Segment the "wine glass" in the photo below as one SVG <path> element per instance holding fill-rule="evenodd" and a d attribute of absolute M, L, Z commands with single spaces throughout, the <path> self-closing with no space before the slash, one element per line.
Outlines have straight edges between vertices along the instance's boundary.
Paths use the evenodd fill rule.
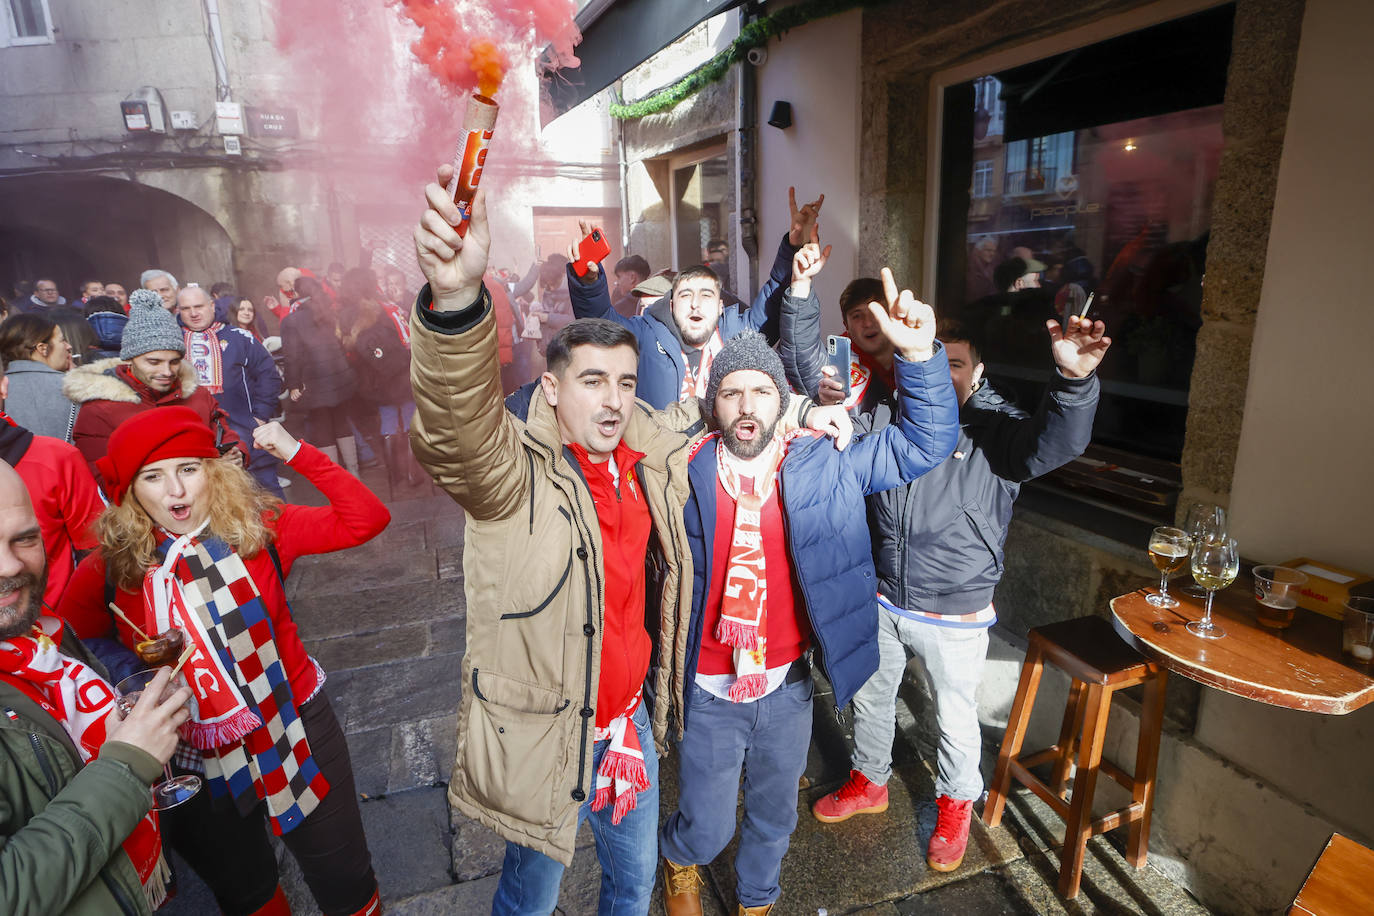
<path fill-rule="evenodd" d="M 1196 583 L 1206 591 L 1206 604 L 1202 620 L 1188 622 L 1186 628 L 1195 635 L 1209 640 L 1225 636 L 1225 631 L 1212 622 L 1212 607 L 1215 592 L 1230 585 L 1236 579 L 1239 569 L 1239 555 L 1236 541 L 1223 535 L 1219 537 L 1205 536 L 1194 544 L 1191 557 L 1191 570 Z"/>
<path fill-rule="evenodd" d="M 1167 588 L 1169 575 L 1181 569 L 1188 561 L 1192 540 L 1188 533 L 1181 529 L 1172 527 L 1157 527 L 1152 532 L 1148 546 L 1149 555 L 1154 566 L 1160 572 L 1161 578 L 1159 593 L 1148 595 L 1146 599 L 1149 604 L 1158 608 L 1175 608 L 1180 604 L 1176 599 L 1168 595 Z"/>
<path fill-rule="evenodd" d="M 160 811 L 170 809 L 188 801 L 198 793 L 202 786 L 202 780 L 194 774 L 174 776 L 168 762 L 164 767 L 165 780 L 152 786 L 155 808 Z M 137 703 L 143 691 L 158 673 L 158 668 L 138 672 L 123 679 L 115 686 L 117 710 L 121 719 L 125 718 Z M 166 686 L 169 692 L 177 687 L 174 680 Z"/>
<path fill-rule="evenodd" d="M 1188 507 L 1182 528 L 1191 537 L 1194 544 L 1209 533 L 1215 537 L 1224 537 L 1227 530 L 1227 517 L 1225 508 L 1214 504 L 1202 502 L 1194 502 Z M 1206 596 L 1206 590 L 1195 584 L 1189 584 L 1182 587 L 1183 591 L 1190 596 L 1200 598 Z"/>

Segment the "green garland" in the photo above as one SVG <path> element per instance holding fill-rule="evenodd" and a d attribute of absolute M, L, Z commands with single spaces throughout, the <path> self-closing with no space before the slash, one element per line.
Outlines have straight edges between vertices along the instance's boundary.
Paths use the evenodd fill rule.
<path fill-rule="evenodd" d="M 728 47 L 694 70 L 678 82 L 642 99 L 628 103 L 612 103 L 609 109 L 610 115 L 618 119 L 636 119 L 671 109 L 685 99 L 724 77 L 731 65 L 745 60 L 749 49 L 766 45 L 773 37 L 813 20 L 842 13 L 854 8 L 876 5 L 890 0 L 808 0 L 750 22 L 741 29 L 741 33 Z"/>

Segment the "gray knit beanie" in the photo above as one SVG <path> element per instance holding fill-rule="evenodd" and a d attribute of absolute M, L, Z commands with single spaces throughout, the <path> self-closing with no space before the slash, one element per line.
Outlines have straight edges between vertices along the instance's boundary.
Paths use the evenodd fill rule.
<path fill-rule="evenodd" d="M 780 411 L 785 411 L 789 402 L 790 391 L 780 358 L 767 342 L 763 335 L 753 330 L 747 330 L 728 340 L 711 362 L 706 398 L 713 412 L 716 396 L 722 381 L 731 373 L 741 370 L 755 370 L 768 374 L 776 386 L 780 397 Z"/>
<path fill-rule="evenodd" d="M 174 315 L 164 307 L 163 300 L 159 294 L 150 290 L 138 289 L 129 294 L 130 310 L 122 339 L 120 358 L 126 360 L 151 352 L 169 350 L 185 354 L 184 335 Z"/>

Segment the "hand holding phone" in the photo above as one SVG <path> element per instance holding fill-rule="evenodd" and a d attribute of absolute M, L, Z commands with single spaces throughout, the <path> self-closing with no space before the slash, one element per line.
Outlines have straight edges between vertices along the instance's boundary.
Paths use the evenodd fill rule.
<path fill-rule="evenodd" d="M 844 397 L 848 398 L 851 393 L 851 375 L 850 371 L 852 357 L 851 342 L 848 337 L 840 335 L 828 335 L 826 339 L 826 365 L 835 368 L 834 381 L 842 386 Z"/>
<path fill-rule="evenodd" d="M 578 248 L 578 256 L 572 263 L 573 270 L 579 278 L 586 276 L 592 263 L 598 264 L 611 253 L 611 249 L 601 229 L 593 228 L 580 242 Z"/>

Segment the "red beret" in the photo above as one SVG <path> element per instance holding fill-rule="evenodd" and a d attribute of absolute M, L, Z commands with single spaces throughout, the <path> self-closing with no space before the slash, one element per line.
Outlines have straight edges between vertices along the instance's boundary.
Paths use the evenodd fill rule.
<path fill-rule="evenodd" d="M 140 469 L 153 462 L 170 458 L 219 458 L 213 432 L 196 411 L 186 406 L 157 407 L 137 414 L 121 423 L 109 437 L 106 456 L 97 460 L 96 466 L 114 503 L 119 505 Z"/>

